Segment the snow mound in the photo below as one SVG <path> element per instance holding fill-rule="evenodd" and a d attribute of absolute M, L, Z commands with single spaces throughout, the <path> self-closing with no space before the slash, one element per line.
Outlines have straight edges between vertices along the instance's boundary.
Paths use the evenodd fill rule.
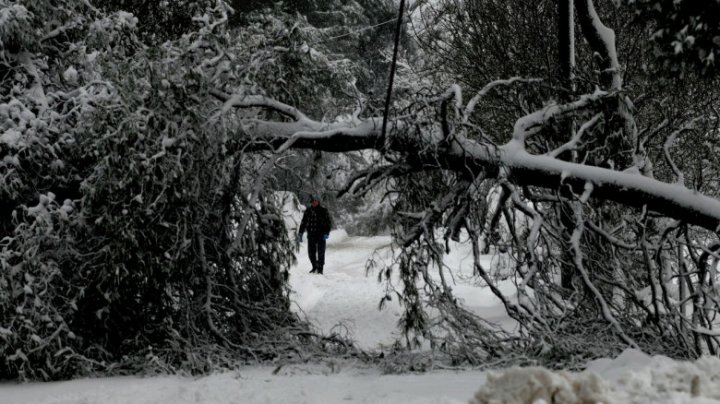
<path fill-rule="evenodd" d="M 637 349 L 626 349 L 617 358 L 603 358 L 592 360 L 586 365 L 585 370 L 593 372 L 602 375 L 604 379 L 613 382 L 617 382 L 623 379 L 629 374 L 636 371 L 642 372 L 651 367 L 651 363 L 665 357 L 657 356 L 653 357 Z"/>
<path fill-rule="evenodd" d="M 720 403 L 720 358 L 707 356 L 701 358 L 694 362 L 675 361 L 665 357 L 654 357 L 646 371 L 639 371 L 631 372 L 626 378 L 619 380 L 618 391 L 618 398 L 624 402 L 683 403 Z"/>
<path fill-rule="evenodd" d="M 486 384 L 477 392 L 470 404 L 494 404 L 517 403 L 537 404 L 634 403 L 678 404 L 693 403 L 720 403 L 720 357 L 703 357 L 694 362 L 676 361 L 666 357 L 659 356 L 651 357 L 635 350 L 628 350 L 614 360 L 604 360 L 589 364 L 589 368 L 594 368 L 604 374 L 605 380 L 592 371 L 587 371 L 582 373 L 554 372 L 541 367 L 511 368 L 499 373 L 488 375 Z M 629 358 L 635 358 L 639 362 L 629 363 Z M 619 378 L 618 369 L 626 369 Z"/>
<path fill-rule="evenodd" d="M 564 372 L 556 373 L 542 367 L 531 367 L 525 368 L 513 367 L 499 374 L 489 374 L 485 385 L 475 395 L 474 399 L 469 402 L 473 404 L 531 403 L 535 404 L 548 403 L 566 404 L 583 403 L 597 403 L 608 402 L 606 399 L 612 390 L 600 377 L 593 373 L 585 373 L 575 374 Z"/>

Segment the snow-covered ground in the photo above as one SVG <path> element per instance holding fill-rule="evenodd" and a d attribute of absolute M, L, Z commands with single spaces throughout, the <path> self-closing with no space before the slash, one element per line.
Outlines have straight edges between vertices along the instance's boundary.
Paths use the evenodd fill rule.
<path fill-rule="evenodd" d="M 360 364 L 328 361 L 320 364 L 287 366 L 279 369 L 269 366 L 255 366 L 199 378 L 173 376 L 151 377 L 121 377 L 77 380 L 65 382 L 18 384 L 10 382 L 0 384 L 0 404 L 70 404 L 125 403 L 129 404 L 240 403 L 467 403 L 486 381 L 488 373 L 480 371 L 461 371 L 433 370 L 422 374 L 384 375 L 381 370 Z M 349 237 L 342 231 L 335 231 L 329 240 L 324 277 L 308 274 L 310 266 L 303 247 L 297 266 L 292 269 L 290 281 L 296 310 L 301 311 L 323 332 L 349 333 L 361 347 L 370 349 L 393 342 L 401 309 L 394 299 L 380 312 L 377 306 L 386 288 L 377 281 L 377 271 L 366 276 L 366 261 L 372 255 L 388 258 L 390 237 Z M 720 403 L 720 359 L 704 358 L 695 364 L 678 362 L 662 357 L 650 357 L 638 351 L 628 350 L 618 358 L 595 360 L 587 368 L 601 377 L 593 383 L 580 382 L 571 378 L 587 376 L 553 374 L 550 378 L 540 370 L 511 371 L 502 376 L 498 373 L 486 387 L 482 397 L 497 395 L 493 388 L 502 390 L 506 393 L 525 392 L 527 397 L 541 397 L 542 387 L 552 392 L 584 386 L 582 391 L 594 394 L 595 402 L 620 403 Z M 462 245 L 451 245 L 451 253 L 445 264 L 454 270 L 455 292 L 471 309 L 511 330 L 515 325 L 504 313 L 497 299 L 486 289 L 472 286 L 469 247 Z M 506 396 L 504 403 L 521 402 L 518 396 Z M 513 290 L 510 281 L 498 285 L 509 293 Z M 484 264 L 492 267 L 491 257 L 486 257 Z"/>
<path fill-rule="evenodd" d="M 378 268 L 367 272 L 366 267 L 369 258 L 374 257 L 379 261 L 390 261 L 390 236 L 368 237 L 349 237 L 343 230 L 330 233 L 324 276 L 318 276 L 307 273 L 311 268 L 306 252 L 306 243 L 302 244 L 297 264 L 291 272 L 290 283 L 293 292 L 292 297 L 296 303 L 295 309 L 305 314 L 309 320 L 325 333 L 336 332 L 343 334 L 348 332 L 361 348 L 374 349 L 392 343 L 398 335 L 397 322 L 402 312 L 396 298 L 386 304 L 383 310 L 378 310 L 379 302 L 386 293 L 385 283 L 378 283 Z M 454 292 L 467 306 L 487 319 L 512 330 L 516 324 L 506 314 L 499 300 L 487 288 L 478 288 L 472 284 L 472 257 L 469 245 L 452 243 L 450 255 L 445 263 L 452 271 L 455 281 Z M 514 288 L 510 281 L 499 282 L 500 289 L 510 293 Z M 483 263 L 487 268 L 496 263 L 497 258 L 487 256 Z M 398 287 L 397 277 L 393 277 L 394 285 Z"/>

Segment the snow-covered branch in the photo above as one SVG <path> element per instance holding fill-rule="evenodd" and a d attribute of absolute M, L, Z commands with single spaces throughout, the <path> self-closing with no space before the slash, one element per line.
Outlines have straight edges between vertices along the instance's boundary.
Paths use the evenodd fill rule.
<path fill-rule="evenodd" d="M 615 42 L 615 34 L 612 29 L 604 25 L 597 13 L 592 0 L 576 0 L 576 6 L 578 13 L 579 20 L 584 36 L 588 41 L 592 49 L 600 55 L 603 81 L 604 88 L 608 90 L 620 90 L 622 87 L 622 80 Z"/>
<path fill-rule="evenodd" d="M 298 121 L 307 120 L 306 116 L 294 107 L 288 105 L 261 95 L 250 95 L 238 94 L 230 96 L 214 89 L 210 94 L 217 98 L 224 101 L 222 112 L 226 112 L 234 107 L 239 108 L 248 108 L 252 107 L 263 108 L 274 111 Z"/>
<path fill-rule="evenodd" d="M 576 112 L 596 105 L 615 94 L 602 91 L 596 91 L 595 93 L 581 96 L 578 100 L 565 104 L 553 104 L 547 107 L 533 112 L 517 120 L 514 127 L 512 144 L 516 146 L 524 149 L 526 140 L 531 136 L 537 133 L 552 119 L 557 119 Z"/>
<path fill-rule="evenodd" d="M 556 190 L 564 185 L 581 194 L 589 182 L 593 185 L 593 198 L 612 201 L 629 206 L 643 208 L 716 232 L 720 226 L 720 201 L 678 184 L 670 184 L 637 174 L 559 160 L 551 156 L 530 154 L 521 146 L 525 137 L 536 132 L 551 118 L 595 103 L 611 95 L 605 92 L 597 92 L 570 103 L 552 106 L 535 112 L 518 120 L 512 140 L 501 146 L 479 142 L 463 137 L 453 137 L 444 148 L 430 147 L 444 140 L 437 132 L 420 135 L 411 130 L 413 117 L 398 118 L 392 122 L 392 140 L 385 151 L 399 154 L 412 159 L 419 167 L 451 170 L 474 176 L 484 173 L 487 178 L 498 178 L 501 172 L 515 185 L 530 185 Z M 286 115 L 299 118 L 292 122 L 274 122 L 254 119 L 246 121 L 235 139 L 247 151 L 276 150 L 294 138 L 289 147 L 295 149 L 309 149 L 331 152 L 346 152 L 367 149 L 382 150 L 381 131 L 382 118 L 358 119 L 329 123 L 319 122 L 306 117 L 293 108 L 266 98 L 238 97 L 226 96 L 226 106 L 243 108 L 256 107 L 286 111 Z"/>
<path fill-rule="evenodd" d="M 576 149 L 582 137 L 586 131 L 595 126 L 602 117 L 602 114 L 596 114 L 593 118 L 583 124 L 577 132 L 573 136 L 571 140 L 552 151 L 547 154 L 550 156 L 556 158 L 566 151 L 571 151 Z"/>
<path fill-rule="evenodd" d="M 464 124 L 468 121 L 474 110 L 478 102 L 495 88 L 503 86 L 509 86 L 515 83 L 528 83 L 541 82 L 543 79 L 527 79 L 519 77 L 514 77 L 507 79 L 495 80 L 485 85 L 468 103 L 464 111 L 463 120 Z"/>

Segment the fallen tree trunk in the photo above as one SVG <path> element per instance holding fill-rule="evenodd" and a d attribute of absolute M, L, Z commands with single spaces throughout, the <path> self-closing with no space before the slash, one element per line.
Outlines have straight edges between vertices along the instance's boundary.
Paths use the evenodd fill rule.
<path fill-rule="evenodd" d="M 234 140 L 246 151 L 308 149 L 330 152 L 346 152 L 371 149 L 403 155 L 418 171 L 433 168 L 450 170 L 476 176 L 482 173 L 488 178 L 504 177 L 520 186 L 530 185 L 555 190 L 565 185 L 580 195 L 587 182 L 593 184 L 593 199 L 607 200 L 638 208 L 644 207 L 653 212 L 716 232 L 720 226 L 720 201 L 678 184 L 667 183 L 632 172 L 626 172 L 565 161 L 546 155 L 534 155 L 524 150 L 524 139 L 536 133 L 544 122 L 601 102 L 613 94 L 600 92 L 568 104 L 553 106 L 521 118 L 516 125 L 512 140 L 501 146 L 472 140 L 462 136 L 454 136 L 448 140 L 436 131 L 424 132 L 421 136 L 412 131 L 411 118 L 397 118 L 391 127 L 390 139 L 381 139 L 382 118 L 358 119 L 332 123 L 325 123 L 312 120 L 293 107 L 262 97 L 232 96 L 216 90 L 212 95 L 225 102 L 224 111 L 233 108 L 261 108 L 278 112 L 293 119 L 285 122 L 257 120 L 247 120 Z"/>

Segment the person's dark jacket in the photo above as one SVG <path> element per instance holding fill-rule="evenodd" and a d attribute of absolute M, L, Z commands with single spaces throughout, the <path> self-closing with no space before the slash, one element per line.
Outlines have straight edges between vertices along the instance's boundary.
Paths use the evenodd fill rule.
<path fill-rule="evenodd" d="M 299 230 L 301 236 L 306 230 L 309 238 L 318 238 L 330 232 L 332 224 L 330 215 L 327 209 L 319 205 L 315 207 L 309 207 L 305 212 L 302 219 Z"/>

